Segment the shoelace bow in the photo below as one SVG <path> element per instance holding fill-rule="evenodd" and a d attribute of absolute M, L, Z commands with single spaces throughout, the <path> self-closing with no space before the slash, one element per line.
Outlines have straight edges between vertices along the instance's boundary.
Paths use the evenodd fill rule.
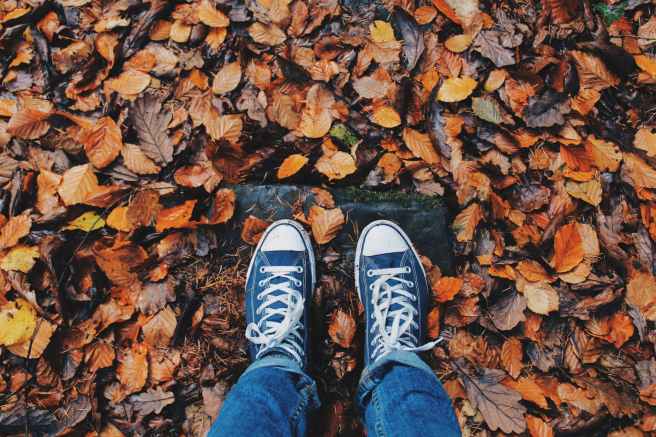
<path fill-rule="evenodd" d="M 443 340 L 441 337 L 433 341 L 420 346 L 415 345 L 419 341 L 410 330 L 418 328 L 417 322 L 413 319 L 419 314 L 413 303 L 417 298 L 414 294 L 405 289 L 414 287 L 414 282 L 398 277 L 397 275 L 411 272 L 410 267 L 401 267 L 397 268 L 371 269 L 366 272 L 369 277 L 378 277 L 370 286 L 372 290 L 372 299 L 373 311 L 372 316 L 374 322 L 370 330 L 372 334 L 376 333 L 371 343 L 374 348 L 372 354 L 374 360 L 393 351 L 401 351 L 418 352 L 430 350 Z M 391 286 L 390 282 L 395 282 Z"/>
<path fill-rule="evenodd" d="M 261 287 L 269 285 L 257 295 L 257 300 L 264 301 L 256 308 L 256 314 L 265 314 L 257 323 L 251 322 L 246 329 L 246 338 L 253 343 L 260 346 L 256 354 L 257 358 L 272 348 L 277 347 L 286 351 L 297 361 L 302 365 L 303 343 L 303 337 L 299 331 L 302 327 L 301 320 L 304 310 L 304 299 L 301 293 L 295 287 L 302 286 L 302 282 L 289 275 L 294 272 L 302 273 L 304 268 L 296 266 L 266 266 L 260 268 L 260 273 L 267 273 L 271 274 L 257 284 Z M 277 278 L 283 278 L 287 281 L 273 284 L 272 281 Z M 283 316 L 282 321 L 271 320 L 273 317 Z M 271 307 L 277 303 L 282 303 L 282 307 L 276 308 Z"/>

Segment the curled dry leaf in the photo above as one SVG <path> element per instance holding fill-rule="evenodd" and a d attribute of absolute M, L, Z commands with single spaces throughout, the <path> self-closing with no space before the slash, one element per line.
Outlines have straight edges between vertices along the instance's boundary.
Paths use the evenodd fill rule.
<path fill-rule="evenodd" d="M 319 244 L 326 244 L 333 240 L 339 231 L 345 223 L 345 218 L 340 208 L 326 209 L 316 205 L 313 205 L 310 209 L 308 216 L 309 221 L 315 241 Z"/>
<path fill-rule="evenodd" d="M 242 240 L 248 244 L 252 245 L 256 245 L 259 241 L 267 227 L 268 227 L 269 223 L 256 217 L 252 215 L 249 215 L 244 222 L 242 229 L 241 236 Z"/>
<path fill-rule="evenodd" d="M 333 317 L 328 329 L 328 333 L 333 342 L 344 348 L 348 348 L 351 346 L 356 330 L 356 323 L 351 315 L 339 309 L 333 315 Z"/>
<path fill-rule="evenodd" d="M 294 154 L 287 156 L 278 169 L 277 174 L 277 179 L 284 179 L 292 176 L 298 172 L 302 168 L 307 164 L 308 158 L 302 155 L 298 154 Z"/>

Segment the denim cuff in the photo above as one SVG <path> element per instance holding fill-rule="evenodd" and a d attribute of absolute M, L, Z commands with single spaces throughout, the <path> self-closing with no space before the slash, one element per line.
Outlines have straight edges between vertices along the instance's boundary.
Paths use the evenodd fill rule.
<path fill-rule="evenodd" d="M 258 369 L 265 368 L 276 368 L 290 373 L 298 377 L 296 385 L 304 401 L 300 407 L 312 410 L 317 409 L 321 405 L 318 394 L 316 383 L 308 374 L 304 372 L 296 361 L 281 354 L 272 354 L 256 360 L 245 370 L 241 377 Z"/>
<path fill-rule="evenodd" d="M 395 365 L 400 364 L 405 366 L 412 367 L 422 370 L 434 376 L 434 374 L 431 368 L 414 352 L 400 351 L 394 351 L 378 359 L 375 363 L 364 369 L 360 380 L 357 392 L 357 404 L 364 411 L 364 405 L 369 395 L 376 387 L 390 368 Z"/>

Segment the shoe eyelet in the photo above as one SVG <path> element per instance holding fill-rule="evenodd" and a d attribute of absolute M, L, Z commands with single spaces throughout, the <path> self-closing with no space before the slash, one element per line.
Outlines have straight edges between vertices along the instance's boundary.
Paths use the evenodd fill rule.
<path fill-rule="evenodd" d="M 368 277 L 373 277 L 373 270 L 369 269 L 366 273 Z"/>
<path fill-rule="evenodd" d="M 373 291 L 374 289 L 374 284 L 371 284 L 369 287 L 369 289 Z"/>
<path fill-rule="evenodd" d="M 375 315 L 373 314 L 371 314 L 371 319 L 374 320 L 375 319 Z"/>
<path fill-rule="evenodd" d="M 300 267 L 300 266 L 296 268 L 296 271 L 299 273 L 303 273 L 303 267 Z"/>
<path fill-rule="evenodd" d="M 265 269 L 263 266 L 259 268 L 259 272 L 261 273 L 265 273 Z"/>
<path fill-rule="evenodd" d="M 259 292 L 256 296 L 256 299 L 259 301 L 263 300 L 262 299 L 261 293 L 260 295 Z"/>
<path fill-rule="evenodd" d="M 414 295 L 412 295 L 411 298 L 412 301 L 417 301 L 417 297 Z"/>
<path fill-rule="evenodd" d="M 411 273 L 411 268 L 409 267 L 405 267 L 405 273 Z"/>
<path fill-rule="evenodd" d="M 302 281 L 298 280 L 296 280 L 295 283 L 296 286 L 298 287 L 302 286 Z"/>
<path fill-rule="evenodd" d="M 412 288 L 415 285 L 414 282 L 410 281 L 408 285 L 408 286 Z"/>
<path fill-rule="evenodd" d="M 258 282 L 258 286 L 262 287 L 263 285 L 264 287 L 264 280 L 262 280 Z"/>

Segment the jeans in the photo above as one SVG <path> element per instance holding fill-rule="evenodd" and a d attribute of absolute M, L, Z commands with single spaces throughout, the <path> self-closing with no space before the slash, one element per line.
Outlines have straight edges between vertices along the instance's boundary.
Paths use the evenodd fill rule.
<path fill-rule="evenodd" d="M 364 370 L 358 389 L 357 401 L 370 437 L 377 436 L 393 436 L 406 437 L 421 436 L 460 437 L 460 430 L 449 398 L 429 366 L 413 352 L 393 352 L 379 359 L 374 365 Z M 207 437 L 224 437 L 245 436 L 252 437 L 269 436 L 274 437 L 305 436 L 308 419 L 308 413 L 319 406 L 316 384 L 294 361 L 281 356 L 272 356 L 258 360 L 249 367 L 229 393 L 215 422 L 209 432 Z"/>

